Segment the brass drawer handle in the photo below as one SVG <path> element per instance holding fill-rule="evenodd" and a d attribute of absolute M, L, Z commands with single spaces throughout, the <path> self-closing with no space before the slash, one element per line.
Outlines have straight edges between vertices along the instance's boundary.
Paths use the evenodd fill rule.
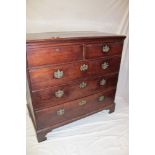
<path fill-rule="evenodd" d="M 81 85 L 79 86 L 81 89 L 86 87 L 87 85 L 87 83 L 83 82 L 79 84 Z"/>
<path fill-rule="evenodd" d="M 102 51 L 106 53 L 109 52 L 110 48 L 108 45 L 104 45 L 102 48 Z"/>
<path fill-rule="evenodd" d="M 61 72 L 58 68 L 58 70 L 54 72 L 54 77 L 58 79 L 63 77 L 64 74 L 62 70 Z"/>
<path fill-rule="evenodd" d="M 85 100 L 81 100 L 79 103 L 80 106 L 84 105 L 88 102 Z"/>
<path fill-rule="evenodd" d="M 57 111 L 57 115 L 61 116 L 64 115 L 65 110 L 63 109 L 61 109 Z"/>
<path fill-rule="evenodd" d="M 101 102 L 106 98 L 104 96 L 100 96 L 98 99 L 99 102 Z"/>
<path fill-rule="evenodd" d="M 101 65 L 102 69 L 107 69 L 109 66 L 108 62 L 105 62 Z"/>
<path fill-rule="evenodd" d="M 100 82 L 100 85 L 103 86 L 106 84 L 106 80 L 104 79 L 103 78 Z"/>
<path fill-rule="evenodd" d="M 88 65 L 84 64 L 82 65 L 81 65 L 80 69 L 81 71 L 85 71 L 88 70 Z"/>
<path fill-rule="evenodd" d="M 58 98 L 59 98 L 63 97 L 64 93 L 64 91 L 63 90 L 59 90 L 55 92 L 55 96 Z"/>

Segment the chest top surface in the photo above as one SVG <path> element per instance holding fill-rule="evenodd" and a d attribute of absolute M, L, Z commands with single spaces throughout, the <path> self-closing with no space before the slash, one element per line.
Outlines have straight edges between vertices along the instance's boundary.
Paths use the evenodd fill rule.
<path fill-rule="evenodd" d="M 71 32 L 67 31 L 69 32 L 52 32 L 36 33 L 30 33 L 26 35 L 26 37 L 27 43 L 31 42 L 40 41 L 57 41 L 61 40 L 76 39 L 82 39 L 99 38 L 120 38 L 124 39 L 125 37 L 124 35 L 120 35 L 107 33 L 94 31 L 69 31 Z"/>

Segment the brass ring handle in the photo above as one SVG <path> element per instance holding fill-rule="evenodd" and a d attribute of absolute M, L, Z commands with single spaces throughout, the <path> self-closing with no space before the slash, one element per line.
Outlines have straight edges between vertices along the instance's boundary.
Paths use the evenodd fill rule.
<path fill-rule="evenodd" d="M 106 84 L 106 80 L 104 79 L 103 78 L 100 82 L 100 85 L 103 86 Z"/>
<path fill-rule="evenodd" d="M 79 86 L 81 89 L 86 87 L 87 85 L 87 83 L 83 82 L 82 83 L 81 82 Z"/>
<path fill-rule="evenodd" d="M 65 110 L 63 109 L 61 109 L 57 111 L 57 115 L 62 116 L 60 115 L 64 115 Z"/>
<path fill-rule="evenodd" d="M 64 74 L 62 70 L 61 72 L 58 68 L 58 70 L 54 72 L 54 77 L 58 79 L 63 77 Z"/>
<path fill-rule="evenodd" d="M 64 93 L 64 91 L 63 90 L 59 90 L 55 92 L 55 96 L 58 98 L 59 98 L 63 97 Z"/>
<path fill-rule="evenodd" d="M 101 66 L 102 69 L 107 69 L 109 67 L 109 63 L 108 62 L 104 62 Z"/>
<path fill-rule="evenodd" d="M 102 48 L 102 51 L 105 53 L 109 52 L 110 48 L 108 45 L 104 45 Z"/>
<path fill-rule="evenodd" d="M 80 106 L 82 106 L 86 104 L 88 102 L 85 100 L 81 100 L 79 103 Z"/>
<path fill-rule="evenodd" d="M 81 71 L 85 71 L 88 70 L 88 65 L 86 64 L 82 64 L 84 65 L 81 65 L 80 69 Z"/>
<path fill-rule="evenodd" d="M 101 102 L 106 98 L 104 96 L 100 96 L 98 99 L 99 102 Z"/>

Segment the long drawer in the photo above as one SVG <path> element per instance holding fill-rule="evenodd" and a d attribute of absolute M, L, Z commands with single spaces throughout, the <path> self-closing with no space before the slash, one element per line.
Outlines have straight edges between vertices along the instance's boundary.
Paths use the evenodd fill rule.
<path fill-rule="evenodd" d="M 109 73 L 118 72 L 119 70 L 121 58 L 120 56 L 116 56 L 114 57 L 101 59 L 90 61 L 85 60 L 83 61 L 61 65 L 56 65 L 49 67 L 45 67 L 38 69 L 33 69 L 29 70 L 29 72 L 31 83 L 32 91 L 35 90 L 37 90 L 49 87 L 59 85 L 64 83 L 68 83 L 70 81 L 77 80 L 83 78 L 85 78 L 91 76 L 104 75 Z"/>
<path fill-rule="evenodd" d="M 99 77 L 85 79 L 70 83 L 71 84 L 67 84 L 59 86 L 52 87 L 45 89 L 33 92 L 32 94 L 33 98 L 34 108 L 36 110 L 53 106 L 60 104 L 76 99 L 93 94 L 98 91 L 111 89 L 116 87 L 118 74 L 113 74 L 111 75 L 107 75 Z"/>
<path fill-rule="evenodd" d="M 115 89 L 112 90 L 104 92 L 100 92 L 96 94 L 89 96 L 63 104 L 49 108 L 39 111 L 35 112 L 36 119 L 37 123 L 37 129 L 42 129 L 56 124 L 59 123 L 84 115 L 103 108 L 113 103 L 115 93 Z"/>

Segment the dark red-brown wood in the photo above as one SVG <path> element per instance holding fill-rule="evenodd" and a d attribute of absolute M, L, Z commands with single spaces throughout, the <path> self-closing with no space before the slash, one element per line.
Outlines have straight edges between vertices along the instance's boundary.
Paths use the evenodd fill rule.
<path fill-rule="evenodd" d="M 36 115 L 37 125 L 37 129 L 43 129 L 61 122 L 72 119 L 77 117 L 91 112 L 105 107 L 109 105 L 114 102 L 113 101 L 115 92 L 115 89 L 105 92 L 102 92 L 86 97 L 63 104 L 42 110 L 35 113 Z M 64 109 L 64 114 L 62 115 L 58 115 L 57 113 L 60 109 Z M 104 95 L 105 99 L 103 101 L 99 101 L 99 97 Z M 82 105 L 80 105 L 78 104 L 82 101 L 86 101 L 86 104 Z"/>
<path fill-rule="evenodd" d="M 35 33 L 27 34 L 27 45 L 34 45 L 36 42 L 38 46 L 39 45 L 44 44 L 44 43 L 49 45 L 49 43 L 55 44 L 59 43 L 58 44 L 62 43 L 61 44 L 65 42 L 66 43 L 71 42 L 69 43 L 78 42 L 82 42 L 97 41 L 104 40 L 104 42 L 110 42 L 123 41 L 125 38 L 125 36 L 123 35 L 109 34 L 111 33 L 98 32 L 86 31 L 88 32 L 83 31 L 79 32 L 74 31 L 72 32 L 55 32 L 39 33 Z"/>
<path fill-rule="evenodd" d="M 121 54 L 123 46 L 123 42 L 116 42 L 112 43 L 103 43 L 93 44 L 89 44 L 85 46 L 85 58 L 87 59 L 91 59 L 105 57 L 110 56 L 117 55 Z M 110 48 L 108 52 L 104 52 L 103 49 L 104 46 L 108 46 Z"/>
<path fill-rule="evenodd" d="M 46 128 L 44 128 L 40 130 L 36 130 L 36 131 L 38 142 L 42 142 L 42 141 L 46 140 L 46 134 L 56 128 L 72 122 L 88 116 L 103 110 L 103 109 L 105 110 L 109 110 L 109 114 L 113 112 L 114 112 L 115 108 L 115 104 L 114 102 L 106 106 L 103 107 L 105 108 L 102 108 L 92 111 L 89 113 L 87 113 L 83 115 L 81 115 L 77 117 L 73 118 L 69 120 L 64 121 L 54 125 L 50 126 Z"/>
<path fill-rule="evenodd" d="M 73 82 L 69 84 L 65 84 L 60 86 L 50 87 L 49 88 L 33 92 L 32 95 L 33 96 L 34 108 L 36 110 L 53 106 L 67 102 L 73 100 L 86 96 L 96 93 L 98 91 L 111 89 L 116 87 L 118 74 L 111 74 L 113 75 L 109 75 L 98 77 L 93 78 L 78 80 L 80 81 Z M 55 96 L 55 92 L 59 91 L 57 90 L 62 90 L 64 91 L 64 95 L 60 98 L 58 98 Z M 83 81 L 86 85 L 86 87 L 84 88 L 80 88 L 80 85 Z M 101 85 L 100 83 L 103 79 L 107 81 L 106 82 L 105 85 Z"/>
<path fill-rule="evenodd" d="M 102 110 L 109 109 L 109 113 L 113 112 L 115 108 L 114 100 L 117 82 L 121 59 L 123 44 L 125 36 L 111 34 L 107 34 L 99 32 L 66 32 L 64 33 L 48 33 L 28 34 L 26 43 L 27 55 L 26 53 L 27 59 L 27 77 L 29 89 L 29 96 L 31 99 L 28 105 L 29 111 L 33 121 L 37 136 L 39 142 L 46 140 L 46 134 L 53 129 L 87 116 Z M 58 70 L 63 71 L 64 74 L 62 78 L 56 79 L 53 74 Z M 64 90 L 64 95 L 60 98 L 56 98 L 54 93 L 58 90 Z M 88 65 L 88 69 L 84 71 L 79 70 L 83 64 Z M 86 88 L 80 88 L 79 85 L 83 82 L 87 83 Z M 103 52 L 103 46 L 107 46 L 110 48 L 108 52 Z M 107 83 L 103 86 L 100 85 L 100 81 L 104 78 Z M 108 68 L 104 69 L 102 67 L 104 63 L 108 63 Z M 103 101 L 99 101 L 100 95 L 105 97 Z M 60 115 L 58 111 L 64 109 L 64 114 Z M 83 103 L 83 105 L 79 105 L 79 103 Z"/>
<path fill-rule="evenodd" d="M 45 67 L 38 69 L 33 69 L 29 71 L 30 78 L 31 82 L 32 90 L 37 90 L 45 88 L 52 86 L 59 85 L 64 83 L 68 83 L 70 81 L 77 80 L 81 78 L 85 78 L 91 76 L 101 75 L 109 73 L 118 72 L 119 70 L 120 62 L 121 58 L 120 56 L 116 56 L 111 58 L 106 58 L 97 60 L 89 61 L 82 61 L 73 63 L 69 64 L 71 63 L 60 65 L 56 65 L 49 67 Z M 54 76 L 54 71 L 55 73 L 58 69 L 64 72 L 64 76 L 62 78 L 58 79 L 57 80 Z M 85 64 L 88 65 L 88 70 L 84 71 L 82 71 L 81 72 L 80 67 Z M 101 65 L 106 62 L 110 65 L 109 66 L 107 69 L 102 69 Z"/>
<path fill-rule="evenodd" d="M 83 46 L 81 45 L 74 45 L 70 46 L 58 46 L 45 48 L 41 48 L 29 49 L 27 53 L 28 66 L 31 67 L 41 66 L 43 65 L 58 64 L 63 63 L 76 61 L 78 60 L 82 60 L 83 58 Z"/>

